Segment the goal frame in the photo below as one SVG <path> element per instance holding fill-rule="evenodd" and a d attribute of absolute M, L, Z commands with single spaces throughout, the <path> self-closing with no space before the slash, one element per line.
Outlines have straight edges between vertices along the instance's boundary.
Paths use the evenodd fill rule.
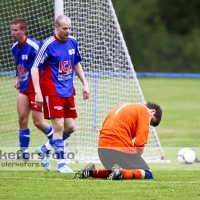
<path fill-rule="evenodd" d="M 100 127 L 108 111 L 117 104 L 127 100 L 137 103 L 146 103 L 130 56 L 111 0 L 104 0 L 100 1 L 94 0 L 49 0 L 47 4 L 41 0 L 37 0 L 36 3 L 29 0 L 27 1 L 17 0 L 16 5 L 12 5 L 12 0 L 0 2 L 1 8 L 6 7 L 5 12 L 1 14 L 3 28 L 9 30 L 9 22 L 14 18 L 19 17 L 26 18 L 28 23 L 28 36 L 33 37 L 41 41 L 54 33 L 53 21 L 61 14 L 67 14 L 72 20 L 72 34 L 78 41 L 80 51 L 83 55 L 82 65 L 90 87 L 91 92 L 90 99 L 86 101 L 82 101 L 81 90 L 81 84 L 79 80 L 77 82 L 77 76 L 74 77 L 75 86 L 77 93 L 75 97 L 78 115 L 79 116 L 76 120 L 77 124 L 76 130 L 66 142 L 66 147 L 68 157 L 67 162 L 86 162 L 90 161 L 99 162 L 97 150 L 97 146 Z M 2 139 L 0 146 L 9 148 L 14 147 L 18 148 L 18 134 L 17 109 L 13 102 L 18 92 L 12 87 L 14 81 L 12 78 L 16 74 L 14 70 L 14 64 L 10 50 L 11 46 L 14 42 L 7 36 L 9 32 L 5 33 L 7 34 L 2 36 L 2 49 L 0 49 L 3 57 L 2 65 L 0 68 L 1 83 L 0 88 L 1 93 L 0 98 L 5 106 L 0 105 L 0 119 L 2 119 L 1 131 Z M 165 162 L 164 153 L 155 128 L 150 126 L 150 138 L 152 142 L 149 147 L 147 143 L 147 150 L 150 156 L 143 158 L 148 162 Z M 30 152 L 38 146 L 46 142 L 47 138 L 33 124 L 31 114 L 29 120 L 29 125 L 31 132 Z M 99 38 L 98 43 L 94 40 L 98 38 L 92 35 L 96 33 L 101 38 L 101 28 L 111 32 L 102 39 L 109 42 L 102 42 Z M 99 58 L 95 61 L 99 64 L 93 65 L 92 53 L 88 53 L 88 49 L 97 53 Z M 115 66 L 116 55 L 118 60 L 119 66 Z M 89 48 L 83 45 L 87 42 L 89 43 Z M 115 44 L 119 45 L 119 51 L 115 45 Z M 88 61 L 90 66 L 87 69 Z M 116 35 L 116 40 L 112 37 Z M 13 134 L 11 137 L 7 133 Z M 20 13 L 16 12 L 20 9 Z M 104 68 L 100 68 L 102 64 Z M 154 146 L 156 150 L 154 154 Z M 82 26 L 84 23 L 88 24 Z"/>

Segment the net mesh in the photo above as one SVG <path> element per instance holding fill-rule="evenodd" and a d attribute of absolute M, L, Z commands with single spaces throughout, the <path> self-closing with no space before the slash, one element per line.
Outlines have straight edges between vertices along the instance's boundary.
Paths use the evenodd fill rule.
<path fill-rule="evenodd" d="M 91 93 L 90 99 L 85 102 L 82 98 L 82 90 L 81 83 L 76 76 L 74 81 L 77 94 L 75 98 L 78 114 L 78 118 L 75 123 L 77 127 L 75 133 L 67 140 L 68 146 L 68 152 L 75 153 L 75 160 L 80 160 L 84 161 L 94 159 L 98 160 L 97 147 L 98 138 L 102 123 L 108 112 L 111 109 L 117 104 L 124 102 L 137 102 L 144 103 L 145 101 L 140 87 L 123 38 L 112 4 L 110 0 L 104 0 L 100 1 L 94 0 L 66 0 L 64 3 L 64 14 L 68 15 L 72 21 L 72 34 L 77 40 L 79 44 L 79 48 L 83 58 L 82 65 L 90 87 Z M 0 2 L 0 18 L 2 26 L 1 33 L 1 37 L 0 82 L 0 136 L 1 134 L 0 146 L 18 146 L 18 120 L 16 109 L 16 101 L 17 91 L 13 88 L 14 82 L 15 68 L 10 49 L 13 43 L 10 31 L 10 21 L 17 17 L 25 17 L 28 23 L 28 35 L 41 41 L 54 33 L 54 0 L 26 0 L 28 1 L 17 0 L 13 1 L 9 0 L 5 0 Z M 151 127 L 148 143 L 145 149 L 144 158 L 147 160 L 158 160 L 163 159 L 163 152 L 155 129 Z M 40 145 L 47 140 L 44 135 L 37 129 L 33 125 L 31 117 L 30 116 L 31 140 L 30 145 L 34 146 Z"/>

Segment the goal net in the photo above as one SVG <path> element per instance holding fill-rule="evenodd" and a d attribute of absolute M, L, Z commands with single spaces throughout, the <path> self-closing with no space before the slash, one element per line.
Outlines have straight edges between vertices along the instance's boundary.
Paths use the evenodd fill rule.
<path fill-rule="evenodd" d="M 94 160 L 98 162 L 97 145 L 100 130 L 103 121 L 110 109 L 122 102 L 130 102 L 145 103 L 144 97 L 141 89 L 122 34 L 111 0 L 63 0 L 63 5 L 61 5 L 64 14 L 68 15 L 72 20 L 72 35 L 76 38 L 79 44 L 79 48 L 83 58 L 82 65 L 90 87 L 91 95 L 89 100 L 85 101 L 82 98 L 82 86 L 80 81 L 75 76 L 75 86 L 77 93 L 75 98 L 78 114 L 78 118 L 75 123 L 77 127 L 75 132 L 67 141 L 67 149 L 68 161 L 85 162 Z M 17 17 L 24 17 L 28 22 L 28 35 L 41 41 L 54 33 L 54 0 L 29 0 L 25 1 L 21 0 L 4 0 L 0 2 L 1 37 L 0 84 L 0 147 L 18 147 L 18 120 L 16 108 L 16 101 L 17 91 L 13 88 L 14 82 L 15 68 L 10 49 L 13 43 L 10 31 L 10 21 Z M 164 154 L 155 129 L 151 127 L 149 135 L 148 143 L 145 149 L 144 158 L 147 161 L 159 161 L 164 159 Z M 33 124 L 30 115 L 29 125 L 31 129 L 31 137 L 30 146 L 35 147 L 44 143 L 47 139 Z M 61 2 L 55 0 L 55 3 Z"/>

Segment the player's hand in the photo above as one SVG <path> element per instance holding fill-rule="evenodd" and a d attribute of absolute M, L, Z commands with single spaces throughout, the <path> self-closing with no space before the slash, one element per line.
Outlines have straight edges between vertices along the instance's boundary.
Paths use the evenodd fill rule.
<path fill-rule="evenodd" d="M 35 102 L 37 107 L 42 107 L 43 103 L 43 98 L 41 93 L 36 93 L 35 98 Z"/>
<path fill-rule="evenodd" d="M 84 85 L 82 90 L 83 94 L 83 98 L 84 100 L 88 99 L 90 95 L 90 91 L 88 85 Z"/>
<path fill-rule="evenodd" d="M 18 77 L 16 77 L 14 82 L 14 86 L 17 90 L 18 88 L 19 90 L 20 84 L 18 80 Z"/>

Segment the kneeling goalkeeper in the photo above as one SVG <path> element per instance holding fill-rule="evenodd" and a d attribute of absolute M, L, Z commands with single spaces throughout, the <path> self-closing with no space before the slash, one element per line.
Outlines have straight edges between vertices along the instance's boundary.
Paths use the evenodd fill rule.
<path fill-rule="evenodd" d="M 111 110 L 105 119 L 103 123 L 99 138 L 98 145 L 98 154 L 100 159 L 102 163 L 105 168 L 99 169 L 95 168 L 95 165 L 92 163 L 87 164 L 83 169 L 79 171 L 75 174 L 74 179 L 82 179 L 90 177 L 97 178 L 108 178 L 109 180 L 132 179 L 153 179 L 153 175 L 149 167 L 142 157 L 142 156 L 146 142 L 147 144 L 150 125 L 155 127 L 160 123 L 162 116 L 162 110 L 160 106 L 152 102 L 147 102 L 146 104 L 134 103 L 123 103 L 118 105 Z"/>

